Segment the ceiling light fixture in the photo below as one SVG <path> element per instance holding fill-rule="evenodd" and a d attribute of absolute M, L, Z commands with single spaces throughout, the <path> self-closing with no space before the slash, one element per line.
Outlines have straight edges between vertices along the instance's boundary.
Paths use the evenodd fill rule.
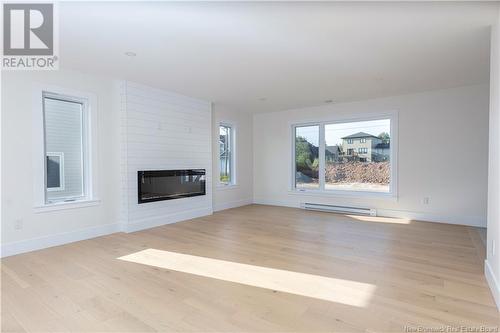
<path fill-rule="evenodd" d="M 129 51 L 124 53 L 126 56 L 132 57 L 135 57 L 137 54 L 134 52 Z"/>
<path fill-rule="evenodd" d="M 324 103 L 333 103 L 333 100 L 331 99 L 327 100 L 325 100 Z"/>

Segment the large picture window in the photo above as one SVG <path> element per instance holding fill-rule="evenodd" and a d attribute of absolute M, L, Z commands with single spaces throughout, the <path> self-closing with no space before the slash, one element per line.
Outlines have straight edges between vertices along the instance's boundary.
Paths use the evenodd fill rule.
<path fill-rule="evenodd" d="M 294 125 L 294 188 L 299 191 L 314 190 L 327 192 L 342 191 L 372 192 L 384 194 L 395 194 L 396 175 L 394 162 L 395 154 L 394 148 L 395 138 L 395 115 L 381 118 L 355 121 L 333 122 L 323 122 L 312 125 Z"/>

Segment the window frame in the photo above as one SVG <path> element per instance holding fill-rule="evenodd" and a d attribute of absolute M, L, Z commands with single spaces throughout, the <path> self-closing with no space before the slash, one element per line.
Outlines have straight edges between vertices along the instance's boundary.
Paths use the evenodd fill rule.
<path fill-rule="evenodd" d="M 59 167 L 59 181 L 60 186 L 58 187 L 53 187 L 49 188 L 46 184 L 46 191 L 48 192 L 52 192 L 63 191 L 65 188 L 64 166 L 64 152 L 47 152 L 46 154 L 46 158 L 50 157 L 51 156 L 55 156 L 59 157 L 59 162 L 60 160 Z M 45 172 L 46 176 L 46 183 L 47 181 L 47 171 Z M 44 166 L 47 168 L 47 165 Z"/>
<path fill-rule="evenodd" d="M 230 182 L 222 182 L 220 179 L 221 162 L 220 159 L 220 149 L 219 140 L 217 140 L 218 157 L 217 160 L 217 187 L 222 189 L 236 187 L 237 185 L 236 159 L 237 152 L 236 143 L 236 126 L 233 122 L 222 121 L 218 123 L 217 130 L 217 135 L 220 136 L 220 127 L 225 127 L 230 129 L 229 147 L 230 155 L 230 170 L 229 168 L 230 176 Z"/>
<path fill-rule="evenodd" d="M 321 196 L 360 197 L 369 197 L 392 198 L 397 200 L 398 194 L 398 111 L 388 111 L 379 113 L 361 114 L 350 116 L 341 116 L 334 118 L 322 118 L 313 121 L 295 122 L 290 123 L 291 162 L 290 175 L 290 183 L 289 194 L 295 194 Z M 365 190 L 325 190 L 325 150 L 326 146 L 325 137 L 325 125 L 354 122 L 378 120 L 384 119 L 390 119 L 391 140 L 390 161 L 391 176 L 388 192 L 380 192 Z M 319 189 L 297 189 L 295 175 L 296 175 L 295 156 L 295 135 L 297 127 L 310 126 L 314 125 L 319 126 L 319 161 L 320 165 L 319 172 Z"/>
<path fill-rule="evenodd" d="M 85 98 L 66 95 L 43 90 L 42 96 L 43 114 L 44 119 L 43 126 L 44 135 L 43 140 L 43 144 L 45 155 L 47 154 L 45 140 L 46 140 L 45 123 L 45 98 L 67 102 L 81 104 L 82 110 L 81 120 L 82 124 L 82 133 L 81 142 L 82 150 L 81 155 L 82 179 L 82 195 L 76 196 L 71 196 L 59 198 L 55 200 L 49 200 L 47 192 L 50 192 L 47 187 L 47 176 L 46 172 L 47 164 L 46 166 L 47 160 L 44 161 L 44 182 L 45 196 L 44 200 L 46 205 L 54 204 L 64 202 L 73 202 L 89 200 L 88 188 L 90 187 L 88 183 L 89 171 L 90 167 L 88 159 L 89 159 L 89 135 L 88 131 L 90 126 L 89 124 L 90 118 L 88 112 L 88 100 Z"/>
<path fill-rule="evenodd" d="M 98 129 L 97 96 L 94 94 L 52 85 L 38 84 L 33 85 L 32 104 L 32 119 L 33 165 L 34 213 L 42 213 L 60 210 L 94 206 L 100 204 L 98 183 L 99 175 L 98 165 L 99 157 L 97 144 L 99 133 Z M 45 122 L 44 97 L 52 97 L 59 99 L 70 101 L 83 102 L 82 113 L 83 120 L 82 121 L 82 153 L 85 157 L 82 159 L 83 181 L 84 196 L 73 198 L 65 201 L 59 200 L 55 200 L 47 201 L 46 172 L 45 127 Z"/>

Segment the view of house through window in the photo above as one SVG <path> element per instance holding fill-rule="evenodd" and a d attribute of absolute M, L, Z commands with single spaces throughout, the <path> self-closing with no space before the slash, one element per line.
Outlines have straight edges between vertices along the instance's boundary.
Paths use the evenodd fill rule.
<path fill-rule="evenodd" d="M 325 190 L 357 190 L 381 192 L 389 192 L 390 178 L 390 119 L 330 124 L 325 124 Z"/>
<path fill-rule="evenodd" d="M 84 181 L 84 148 L 83 144 L 84 128 L 84 103 L 75 101 L 62 99 L 58 96 L 53 96 L 46 93 L 43 98 L 44 114 L 44 123 L 46 162 L 45 174 L 46 182 L 46 203 L 62 201 L 76 200 L 85 196 Z"/>
<path fill-rule="evenodd" d="M 391 171 L 391 119 L 380 119 L 375 120 L 337 123 L 326 123 L 313 126 L 295 126 L 295 188 L 300 189 L 339 190 L 382 192 L 390 193 Z M 320 153 L 320 149 L 324 149 L 324 155 Z M 321 147 L 318 142 L 325 142 Z M 324 169 L 324 173 L 319 171 Z"/>
<path fill-rule="evenodd" d="M 233 130 L 231 126 L 227 125 L 219 125 L 219 155 L 220 177 L 220 183 L 227 185 L 234 183 L 233 168 Z"/>

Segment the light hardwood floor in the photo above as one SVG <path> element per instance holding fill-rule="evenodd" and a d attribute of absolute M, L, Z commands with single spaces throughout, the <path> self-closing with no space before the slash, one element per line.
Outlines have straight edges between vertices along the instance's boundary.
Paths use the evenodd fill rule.
<path fill-rule="evenodd" d="M 435 328 L 446 326 L 499 327 L 500 319 L 483 274 L 484 246 L 477 230 L 470 227 L 393 219 L 353 217 L 281 207 L 252 205 L 220 212 L 213 215 L 129 234 L 120 233 L 2 259 L 2 276 L 2 331 L 107 331 L 122 332 L 181 331 L 272 332 L 296 331 L 309 332 L 372 332 L 405 331 L 405 326 Z"/>

